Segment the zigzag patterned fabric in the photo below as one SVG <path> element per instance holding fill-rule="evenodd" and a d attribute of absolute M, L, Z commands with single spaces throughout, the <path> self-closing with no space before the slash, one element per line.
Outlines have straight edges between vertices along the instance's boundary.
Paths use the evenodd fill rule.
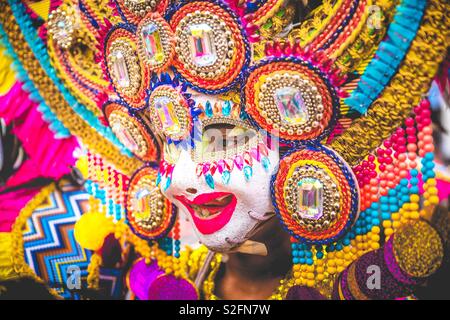
<path fill-rule="evenodd" d="M 81 276 L 81 285 L 85 286 L 87 273 L 87 269 L 91 255 L 90 251 L 82 248 L 75 240 L 74 235 L 74 227 L 75 223 L 86 210 L 89 195 L 83 190 L 75 187 L 69 184 L 64 184 L 60 190 L 56 190 L 49 196 L 45 202 L 36 209 L 28 220 L 26 228 L 23 234 L 25 260 L 34 272 L 58 292 L 63 298 L 78 298 L 72 295 L 66 284 L 73 271 L 79 268 Z"/>

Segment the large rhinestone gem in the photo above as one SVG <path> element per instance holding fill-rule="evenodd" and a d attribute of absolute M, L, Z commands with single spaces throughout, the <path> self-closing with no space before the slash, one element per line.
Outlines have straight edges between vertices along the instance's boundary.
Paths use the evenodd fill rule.
<path fill-rule="evenodd" d="M 302 178 L 298 183 L 298 214 L 303 218 L 308 219 L 312 219 L 316 220 L 320 218 L 323 214 L 323 196 L 324 190 L 323 185 L 321 181 L 315 178 L 311 178 Z"/>
<path fill-rule="evenodd" d="M 201 67 L 213 65 L 216 62 L 217 58 L 214 41 L 214 35 L 213 30 L 208 24 L 202 23 L 200 24 L 196 24 L 188 26 L 190 34 L 189 38 L 190 40 L 190 50 L 193 62 L 197 65 Z"/>
<path fill-rule="evenodd" d="M 114 51 L 112 54 L 114 58 L 113 63 L 113 70 L 115 77 L 117 80 L 119 86 L 124 88 L 129 87 L 130 83 L 130 80 L 127 66 L 124 54 L 120 51 Z"/>
<path fill-rule="evenodd" d="M 274 97 L 275 102 L 283 121 L 292 124 L 301 124 L 306 122 L 308 117 L 308 112 L 300 91 L 298 88 L 290 87 L 283 87 L 275 90 Z"/>
<path fill-rule="evenodd" d="M 141 31 L 141 37 L 144 44 L 145 50 L 151 64 L 161 64 L 164 60 L 164 52 L 162 43 L 161 38 L 161 34 L 159 30 L 157 25 L 151 22 L 144 26 Z"/>
<path fill-rule="evenodd" d="M 135 140 L 127 128 L 123 126 L 120 122 L 117 121 L 112 124 L 112 130 L 120 141 L 131 151 L 133 152 L 137 151 L 139 147 L 138 146 Z"/>
<path fill-rule="evenodd" d="M 168 97 L 163 96 L 155 98 L 154 103 L 157 114 L 164 130 L 166 134 L 177 134 L 180 132 L 181 128 L 180 124 L 175 112 L 175 106 L 172 100 Z"/>
<path fill-rule="evenodd" d="M 147 188 L 143 188 L 137 190 L 134 196 L 133 201 L 133 207 L 135 214 L 136 220 L 148 220 L 152 214 L 151 205 L 155 198 L 158 188 L 151 190 Z"/>

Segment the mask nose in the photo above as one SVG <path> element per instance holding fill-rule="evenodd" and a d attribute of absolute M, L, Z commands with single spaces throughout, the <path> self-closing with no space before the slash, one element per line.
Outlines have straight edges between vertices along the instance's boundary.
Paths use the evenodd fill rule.
<path fill-rule="evenodd" d="M 170 195 L 178 195 L 183 194 L 187 196 L 190 195 L 194 195 L 198 193 L 201 187 L 201 182 L 196 174 L 196 164 L 192 160 L 189 152 L 182 150 L 180 155 L 175 165 L 172 175 L 172 179 L 171 186 L 167 189 L 166 193 Z"/>

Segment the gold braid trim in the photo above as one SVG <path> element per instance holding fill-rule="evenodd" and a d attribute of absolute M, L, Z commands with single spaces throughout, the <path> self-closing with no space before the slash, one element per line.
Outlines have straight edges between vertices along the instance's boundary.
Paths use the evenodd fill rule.
<path fill-rule="evenodd" d="M 126 174 L 132 174 L 141 164 L 137 159 L 129 157 L 121 153 L 119 149 L 108 140 L 102 136 L 94 129 L 87 124 L 71 107 L 65 100 L 57 88 L 44 71 L 30 49 L 15 19 L 10 7 L 3 2 L 0 5 L 0 22 L 3 26 L 8 38 L 22 65 L 27 72 L 29 77 L 34 83 L 42 97 L 58 118 L 70 131 L 74 135 L 81 139 L 82 143 L 94 152 L 99 154 L 107 161 L 115 165 L 121 171 Z"/>
<path fill-rule="evenodd" d="M 379 44 L 385 35 L 387 27 L 392 20 L 395 6 L 397 1 L 374 0 L 371 5 L 380 9 L 379 14 L 382 16 L 378 17 L 372 16 L 378 12 L 373 12 L 373 15 L 369 15 L 370 0 L 365 10 L 365 16 L 364 23 L 359 25 L 360 29 L 358 32 L 352 34 L 347 43 L 339 48 L 339 51 L 332 54 L 332 58 L 337 58 L 335 64 L 345 73 L 353 71 L 357 71 L 361 75 L 366 67 L 371 60 Z M 379 24 L 379 29 L 374 28 L 369 25 L 369 19 L 375 19 L 380 18 Z"/>
<path fill-rule="evenodd" d="M 300 43 L 302 47 L 304 47 L 313 41 L 330 22 L 335 15 L 341 7 L 344 1 L 345 0 L 324 0 L 322 5 L 321 5 L 314 10 L 305 21 L 302 22 L 300 26 L 292 30 L 289 36 L 290 39 L 300 39 Z"/>
<path fill-rule="evenodd" d="M 287 5 L 286 7 L 282 7 L 274 16 L 269 19 L 262 25 L 260 27 L 258 31 L 260 36 L 261 36 L 262 40 L 252 44 L 253 48 L 253 60 L 257 61 L 265 57 L 265 46 L 267 41 L 272 41 L 278 34 L 282 32 L 284 28 L 288 26 L 292 22 L 295 12 L 295 8 L 291 5 Z"/>
<path fill-rule="evenodd" d="M 34 272 L 24 260 L 23 233 L 27 220 L 31 217 L 32 213 L 36 210 L 55 189 L 56 185 L 57 184 L 53 183 L 43 188 L 32 200 L 30 200 L 21 210 L 12 228 L 10 244 L 11 246 L 9 250 L 11 254 L 10 256 L 13 270 L 9 275 L 9 278 L 30 277 L 34 279 L 37 282 L 45 284 L 44 280 L 37 276 Z M 61 298 L 54 289 L 47 288 L 52 295 L 61 300 Z"/>
<path fill-rule="evenodd" d="M 445 0 L 431 0 L 424 14 L 421 26 L 398 72 L 392 79 L 390 83 L 384 90 L 382 94 L 373 104 L 369 110 L 367 115 L 355 121 L 351 127 L 331 143 L 331 147 L 342 155 L 350 165 L 355 165 L 390 136 L 393 130 L 402 124 L 409 114 L 412 107 L 419 103 L 423 93 L 427 93 L 431 81 L 438 69 L 440 63 L 445 57 L 447 49 L 446 40 L 449 34 L 450 22 L 448 18 L 448 6 Z"/>
<path fill-rule="evenodd" d="M 66 1 L 57 8 L 65 13 L 69 16 L 75 19 L 77 27 L 72 36 L 74 39 L 69 48 L 62 49 L 53 41 L 51 33 L 48 33 L 47 49 L 51 64 L 55 69 L 59 78 L 63 81 L 65 86 L 73 96 L 97 117 L 102 116 L 102 112 L 95 102 L 95 94 L 87 89 L 79 85 L 74 83 L 73 77 L 81 78 L 82 82 L 95 89 L 103 90 L 108 88 L 109 82 L 103 79 L 103 73 L 99 64 L 95 63 L 96 40 L 94 36 L 85 25 L 75 5 L 71 0 L 64 0 Z M 70 68 L 72 72 L 66 72 L 67 67 L 63 64 L 65 64 Z"/>

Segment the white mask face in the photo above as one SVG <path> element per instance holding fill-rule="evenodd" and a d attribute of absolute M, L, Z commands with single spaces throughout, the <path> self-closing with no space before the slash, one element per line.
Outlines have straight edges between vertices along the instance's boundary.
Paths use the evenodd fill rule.
<path fill-rule="evenodd" d="M 175 204 L 191 223 L 201 243 L 211 250 L 219 252 L 225 252 L 241 244 L 251 237 L 255 228 L 272 215 L 274 209 L 271 201 L 270 188 L 270 183 L 273 170 L 278 165 L 279 159 L 278 150 L 271 150 L 266 147 L 267 161 L 263 162 L 253 159 L 251 167 L 251 177 L 246 176 L 244 172 L 249 172 L 248 168 L 239 170 L 237 164 L 232 168 L 227 179 L 223 179 L 223 175 L 217 169 L 211 176 L 212 181 L 207 181 L 204 175 L 197 176 L 198 162 L 188 149 L 177 148 L 176 162 L 172 174 L 170 186 L 163 192 L 166 197 Z M 236 128 L 228 127 L 227 132 L 223 139 L 231 139 L 236 143 Z M 260 137 L 255 134 L 254 138 L 265 146 Z M 207 136 L 207 132 L 203 129 L 203 137 Z M 202 143 L 206 148 L 210 148 L 207 143 Z M 216 157 L 215 162 L 220 161 Z M 163 178 L 161 185 L 165 183 Z"/>

